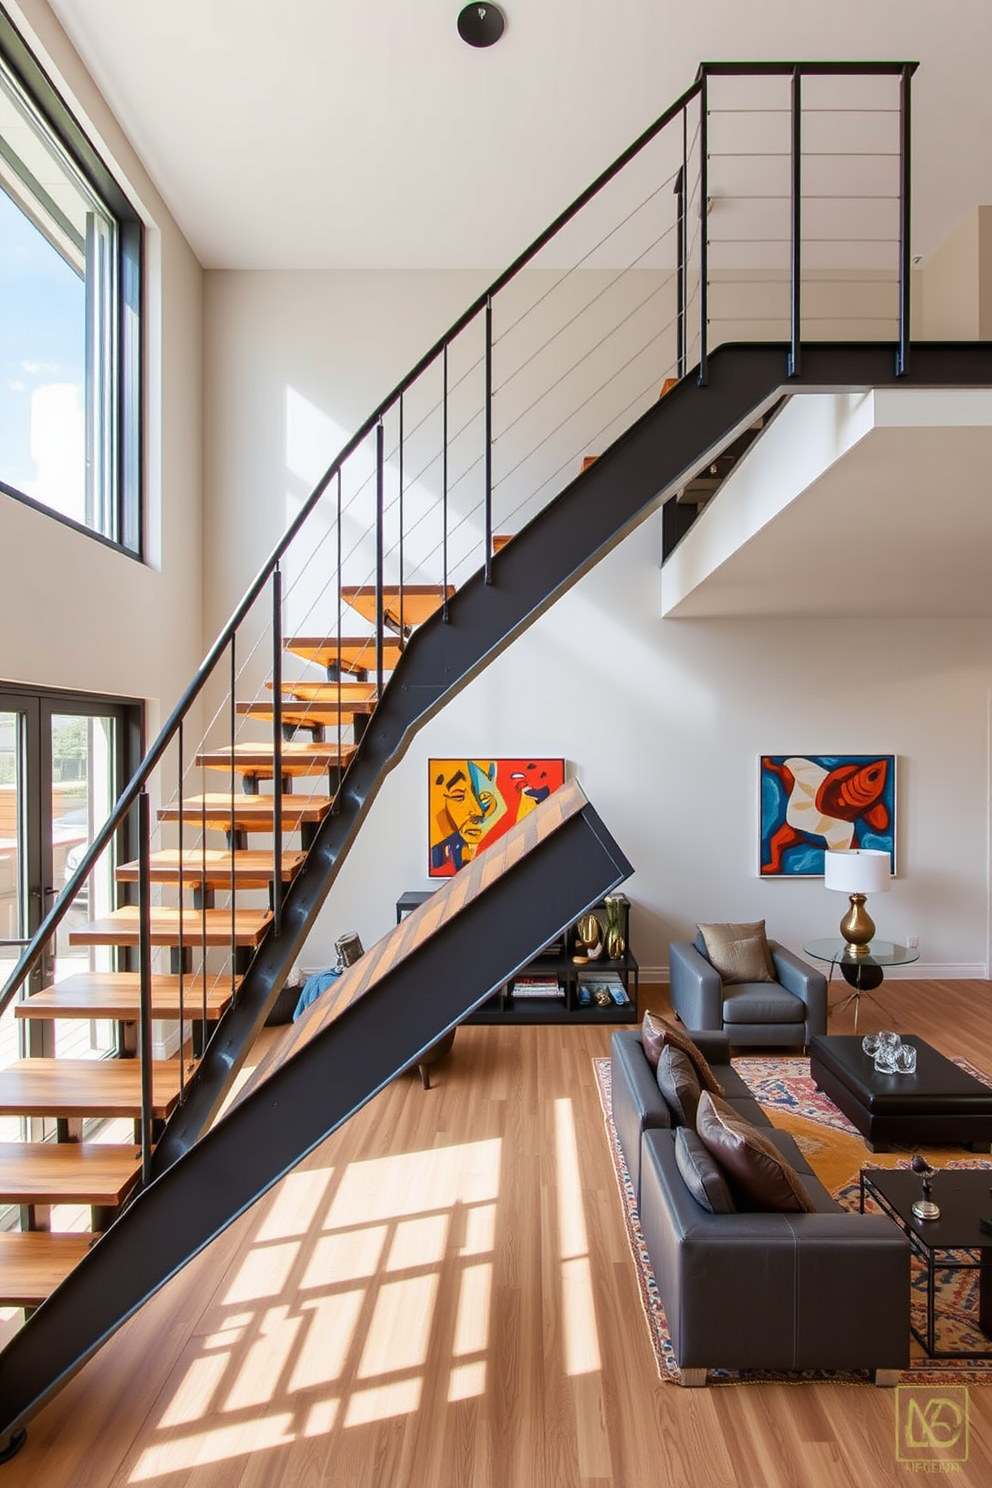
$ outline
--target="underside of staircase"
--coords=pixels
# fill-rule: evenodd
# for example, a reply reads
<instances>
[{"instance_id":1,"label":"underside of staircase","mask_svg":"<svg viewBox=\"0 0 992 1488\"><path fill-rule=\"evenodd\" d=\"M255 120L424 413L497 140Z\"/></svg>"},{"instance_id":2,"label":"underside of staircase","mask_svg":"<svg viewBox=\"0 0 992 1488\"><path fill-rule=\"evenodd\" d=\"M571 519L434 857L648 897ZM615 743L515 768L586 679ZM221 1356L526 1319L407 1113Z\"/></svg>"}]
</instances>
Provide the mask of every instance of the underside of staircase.
<instances>
[{"instance_id":1,"label":"underside of staircase","mask_svg":"<svg viewBox=\"0 0 992 1488\"><path fill-rule=\"evenodd\" d=\"M16 1443L25 1421L130 1314L315 1146L530 959L535 950L628 876L632 868L576 784L566 784L385 937L284 1033L223 1117L125 1208L100 1238L90 1234L51 1237L35 1233L8 1237L20 1255L0 1256L22 1288L21 1305L37 1308L0 1356L0 1393L4 1434ZM50 1151L47 1203L58 1188L94 1204L121 1202L136 1179L123 1154L77 1145L76 1154L87 1153L85 1176L76 1162L68 1179L59 1171L62 1143ZM135 1110L133 1088L112 1098L105 1089L107 1113L130 1114ZM104 1066L117 1080L140 1071L137 1061L113 1060ZM176 1092L168 1085L155 1111L163 1117ZM37 1186L21 1190L25 1202L37 1202ZM86 1084L85 1109L92 1111L94 1084ZM39 1099L50 1110L50 1090ZM36 1076L43 1086L49 1069Z\"/></svg>"}]
</instances>

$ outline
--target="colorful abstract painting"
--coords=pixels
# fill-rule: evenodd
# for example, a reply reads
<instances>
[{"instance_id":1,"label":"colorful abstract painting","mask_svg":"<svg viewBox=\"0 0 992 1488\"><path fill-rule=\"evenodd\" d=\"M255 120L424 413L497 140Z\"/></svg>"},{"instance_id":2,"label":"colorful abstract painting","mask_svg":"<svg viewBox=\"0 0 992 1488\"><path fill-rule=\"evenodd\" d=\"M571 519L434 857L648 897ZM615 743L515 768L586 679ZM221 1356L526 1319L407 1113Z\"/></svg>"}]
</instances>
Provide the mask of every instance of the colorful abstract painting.
<instances>
[{"instance_id":1,"label":"colorful abstract painting","mask_svg":"<svg viewBox=\"0 0 992 1488\"><path fill-rule=\"evenodd\" d=\"M429 761L429 877L452 876L518 822L564 782L564 761L560 759L433 759Z\"/></svg>"},{"instance_id":2,"label":"colorful abstract painting","mask_svg":"<svg viewBox=\"0 0 992 1488\"><path fill-rule=\"evenodd\" d=\"M892 873L896 872L895 849L895 755L800 756L783 755L760 757L760 872L762 876L818 876L824 873L823 858L826 849L868 848L890 852Z\"/></svg>"}]
</instances>

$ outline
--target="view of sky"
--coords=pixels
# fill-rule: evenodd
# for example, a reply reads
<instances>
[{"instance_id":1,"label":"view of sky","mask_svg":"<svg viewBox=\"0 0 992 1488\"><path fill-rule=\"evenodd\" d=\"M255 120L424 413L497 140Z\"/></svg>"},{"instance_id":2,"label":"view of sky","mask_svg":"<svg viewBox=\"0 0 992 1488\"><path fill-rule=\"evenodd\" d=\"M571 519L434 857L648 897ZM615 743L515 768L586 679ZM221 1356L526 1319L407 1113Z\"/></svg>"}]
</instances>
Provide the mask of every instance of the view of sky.
<instances>
[{"instance_id":1,"label":"view of sky","mask_svg":"<svg viewBox=\"0 0 992 1488\"><path fill-rule=\"evenodd\" d=\"M82 518L84 506L83 434L85 283L4 191L0 188L0 480L67 515Z\"/></svg>"}]
</instances>

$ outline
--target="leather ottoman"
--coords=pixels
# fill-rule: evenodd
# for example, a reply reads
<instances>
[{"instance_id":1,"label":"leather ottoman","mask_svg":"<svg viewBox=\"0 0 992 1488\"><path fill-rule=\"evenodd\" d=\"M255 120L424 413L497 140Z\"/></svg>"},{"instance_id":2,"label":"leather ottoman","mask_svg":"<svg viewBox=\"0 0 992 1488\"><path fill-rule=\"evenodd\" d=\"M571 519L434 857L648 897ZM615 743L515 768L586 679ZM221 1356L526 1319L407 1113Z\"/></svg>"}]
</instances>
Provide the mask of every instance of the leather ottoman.
<instances>
[{"instance_id":1,"label":"leather ottoman","mask_svg":"<svg viewBox=\"0 0 992 1488\"><path fill-rule=\"evenodd\" d=\"M810 1073L817 1089L823 1091L861 1133L871 1151L886 1151L891 1146L954 1145L988 1153L992 1144L992 1089L968 1074L913 1034L904 1034L903 1040L917 1048L917 1066L915 1074L885 1074L875 1071L873 1058L863 1053L861 1036L817 1035L811 1041Z\"/></svg>"}]
</instances>

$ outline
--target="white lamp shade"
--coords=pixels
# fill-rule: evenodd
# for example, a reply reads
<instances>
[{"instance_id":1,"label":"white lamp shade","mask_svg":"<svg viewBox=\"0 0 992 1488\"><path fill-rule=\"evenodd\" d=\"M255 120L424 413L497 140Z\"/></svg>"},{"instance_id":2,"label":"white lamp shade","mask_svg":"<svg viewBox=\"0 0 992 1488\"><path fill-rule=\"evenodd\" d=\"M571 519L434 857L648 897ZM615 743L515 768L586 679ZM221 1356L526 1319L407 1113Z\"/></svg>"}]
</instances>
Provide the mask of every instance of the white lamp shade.
<instances>
[{"instance_id":1,"label":"white lamp shade","mask_svg":"<svg viewBox=\"0 0 992 1488\"><path fill-rule=\"evenodd\" d=\"M827 850L824 855L824 880L826 888L850 894L870 894L884 892L890 888L890 855L887 851L870 849Z\"/></svg>"}]
</instances>

